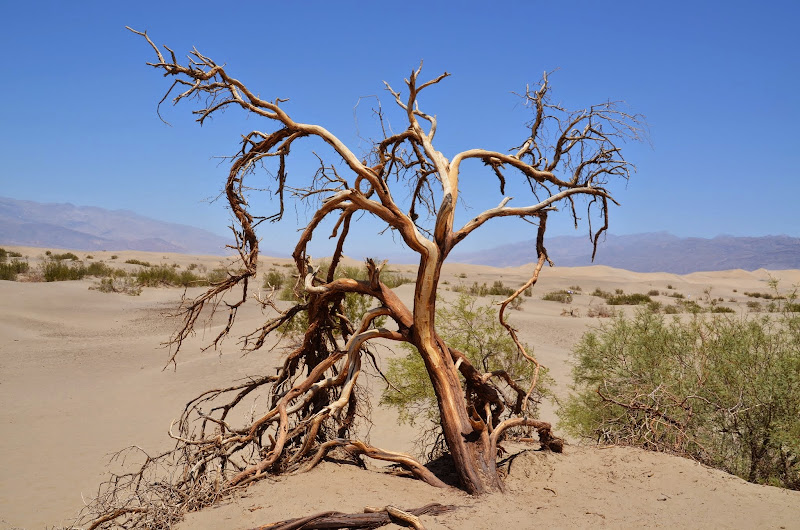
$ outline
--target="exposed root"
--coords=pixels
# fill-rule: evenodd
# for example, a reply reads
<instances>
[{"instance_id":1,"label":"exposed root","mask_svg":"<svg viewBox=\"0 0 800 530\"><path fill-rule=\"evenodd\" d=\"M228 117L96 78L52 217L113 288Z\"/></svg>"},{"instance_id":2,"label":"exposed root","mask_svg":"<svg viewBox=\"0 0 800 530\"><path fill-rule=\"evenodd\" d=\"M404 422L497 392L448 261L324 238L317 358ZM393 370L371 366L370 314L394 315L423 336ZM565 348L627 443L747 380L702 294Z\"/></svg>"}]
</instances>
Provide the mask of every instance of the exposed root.
<instances>
[{"instance_id":1,"label":"exposed root","mask_svg":"<svg viewBox=\"0 0 800 530\"><path fill-rule=\"evenodd\" d=\"M456 506L433 503L416 509L401 509L390 505L383 508L365 507L364 513L347 514L334 511L324 512L304 517L287 520L257 527L251 530L288 530L337 529L341 528L362 529L368 529L377 528L392 523L413 528L419 530L424 530L424 526L419 518L420 515L427 515L436 516L455 510Z\"/></svg>"}]
</instances>

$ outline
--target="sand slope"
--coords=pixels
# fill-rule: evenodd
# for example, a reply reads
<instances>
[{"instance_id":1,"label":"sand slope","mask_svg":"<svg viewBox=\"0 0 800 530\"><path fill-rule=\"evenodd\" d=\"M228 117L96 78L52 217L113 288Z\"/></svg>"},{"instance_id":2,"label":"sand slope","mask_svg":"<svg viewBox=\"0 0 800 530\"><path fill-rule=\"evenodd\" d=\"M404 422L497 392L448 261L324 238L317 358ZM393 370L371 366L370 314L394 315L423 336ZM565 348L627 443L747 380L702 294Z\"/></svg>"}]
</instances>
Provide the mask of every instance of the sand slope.
<instances>
[{"instance_id":1,"label":"sand slope","mask_svg":"<svg viewBox=\"0 0 800 530\"><path fill-rule=\"evenodd\" d=\"M233 338L225 341L219 351L199 352L221 323L218 318L188 343L176 369L163 370L167 353L160 345L174 329L175 322L166 317L183 293L177 289L145 289L138 298L89 290L92 279L73 282L31 283L0 281L0 475L0 528L44 528L68 523L81 506L81 495L90 498L102 478L109 454L131 444L155 452L171 447L165 431L187 401L202 391L245 376L264 373L279 362L279 351L261 352L242 357ZM423 520L432 528L534 528L542 524L558 527L606 527L800 528L800 493L754 485L683 459L626 448L603 449L570 445L563 456L526 451L511 462L506 494L473 499L456 491L437 490L413 480L386 475L378 468L366 471L327 462L311 473L258 484L227 505L190 515L181 528L244 528L324 510L361 511L365 505L395 504L411 508L437 501L462 506L452 514ZM769 275L780 279L783 286L800 283L800 271L729 271L686 275L633 273L604 267L546 269L534 294L512 318L522 337L553 374L562 395L569 382L568 353L584 331L599 321L585 316L589 307L600 302L587 294L577 295L570 306L540 300L545 291L581 286L583 293L621 288L626 292L667 291L667 285L689 297L702 297L708 286L731 307L744 310L745 291L766 292ZM489 267L453 265L446 267L443 287L500 280L511 286L523 282L533 267L494 269ZM376 408L371 443L393 450L412 451L413 431L397 422L394 412ZM133 256L155 263L204 264L210 269L218 265L219 257L126 253L112 263L110 253L93 252L94 259L115 264ZM264 317L254 304L247 304L240 315L237 332L251 331ZM396 290L410 304L413 287L405 284ZM287 261L265 258L265 267L279 266ZM41 249L18 249L35 260ZM380 347L379 356L383 360L397 354ZM555 420L552 405L543 411L544 419ZM398 265L393 269L411 274L415 267ZM564 308L574 309L578 317L562 316ZM445 289L443 298L450 301L458 295ZM374 378L370 384L377 393L381 386Z\"/></svg>"}]
</instances>

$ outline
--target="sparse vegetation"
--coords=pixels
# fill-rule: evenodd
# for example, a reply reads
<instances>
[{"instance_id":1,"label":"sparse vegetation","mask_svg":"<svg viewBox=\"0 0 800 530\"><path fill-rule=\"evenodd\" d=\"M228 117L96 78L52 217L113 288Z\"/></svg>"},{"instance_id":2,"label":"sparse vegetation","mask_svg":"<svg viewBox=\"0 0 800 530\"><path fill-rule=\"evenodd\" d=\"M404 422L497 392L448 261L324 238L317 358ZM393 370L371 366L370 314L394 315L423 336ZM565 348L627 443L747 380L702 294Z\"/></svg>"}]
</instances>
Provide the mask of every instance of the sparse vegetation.
<instances>
[{"instance_id":1,"label":"sparse vegetation","mask_svg":"<svg viewBox=\"0 0 800 530\"><path fill-rule=\"evenodd\" d=\"M147 287L170 286L177 286L188 287L193 286L208 285L209 281L205 278L198 276L191 271L186 270L178 272L173 268L167 265L164 264L155 266L145 266L133 274L141 286Z\"/></svg>"},{"instance_id":2,"label":"sparse vegetation","mask_svg":"<svg viewBox=\"0 0 800 530\"><path fill-rule=\"evenodd\" d=\"M660 294L659 290L657 289L650 289L647 294L652 297L655 296L659 296Z\"/></svg>"},{"instance_id":3,"label":"sparse vegetation","mask_svg":"<svg viewBox=\"0 0 800 530\"><path fill-rule=\"evenodd\" d=\"M609 305L637 305L651 303L652 299L647 295L639 293L624 294L621 289L617 289L617 294L611 296L606 299L606 303Z\"/></svg>"},{"instance_id":4,"label":"sparse vegetation","mask_svg":"<svg viewBox=\"0 0 800 530\"><path fill-rule=\"evenodd\" d=\"M671 320L643 308L632 317L617 316L612 322L584 335L574 352L576 362L573 372L576 390L559 412L563 423L573 434L603 443L621 444L680 454L740 476L750 481L800 489L800 349L800 316L784 312L779 317L696 317L689 321Z\"/></svg>"},{"instance_id":5,"label":"sparse vegetation","mask_svg":"<svg viewBox=\"0 0 800 530\"><path fill-rule=\"evenodd\" d=\"M50 253L46 254L51 258L49 259L59 261L66 260L75 261L79 261L79 257L75 254L71 252L67 252L60 254L54 254Z\"/></svg>"},{"instance_id":6,"label":"sparse vegetation","mask_svg":"<svg viewBox=\"0 0 800 530\"><path fill-rule=\"evenodd\" d=\"M137 265L145 267L150 267L153 265L149 262L136 259L129 259L124 262L127 264ZM112 259L114 259L113 256Z\"/></svg>"},{"instance_id":7,"label":"sparse vegetation","mask_svg":"<svg viewBox=\"0 0 800 530\"><path fill-rule=\"evenodd\" d=\"M506 287L502 281L495 281L492 286L488 286L487 283L479 284L478 282L474 282L472 286L457 285L452 288L453 291L466 294L473 296L481 296L479 297L494 295L508 297L516 291L510 287Z\"/></svg>"},{"instance_id":8,"label":"sparse vegetation","mask_svg":"<svg viewBox=\"0 0 800 530\"><path fill-rule=\"evenodd\" d=\"M126 276L121 277L110 277L102 278L99 283L89 288L107 293L116 293L125 294L133 296L141 295L142 287L136 279Z\"/></svg>"},{"instance_id":9,"label":"sparse vegetation","mask_svg":"<svg viewBox=\"0 0 800 530\"><path fill-rule=\"evenodd\" d=\"M13 259L9 262L5 262L5 260L0 260L0 280L16 281L18 274L27 273L30 269L28 262L17 259Z\"/></svg>"},{"instance_id":10,"label":"sparse vegetation","mask_svg":"<svg viewBox=\"0 0 800 530\"><path fill-rule=\"evenodd\" d=\"M560 290L556 291L552 291L547 293L542 296L542 300L549 301L553 301L567 304L572 303L573 299L572 294L565 290Z\"/></svg>"}]
</instances>

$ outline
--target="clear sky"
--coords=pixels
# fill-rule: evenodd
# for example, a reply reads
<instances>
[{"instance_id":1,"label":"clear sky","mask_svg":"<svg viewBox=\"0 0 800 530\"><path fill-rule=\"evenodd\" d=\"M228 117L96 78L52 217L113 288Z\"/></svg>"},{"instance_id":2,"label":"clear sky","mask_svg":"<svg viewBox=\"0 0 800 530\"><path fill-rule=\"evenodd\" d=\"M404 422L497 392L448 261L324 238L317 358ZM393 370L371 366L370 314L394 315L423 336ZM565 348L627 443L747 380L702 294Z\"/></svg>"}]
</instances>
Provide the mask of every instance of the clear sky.
<instances>
[{"instance_id":1,"label":"clear sky","mask_svg":"<svg viewBox=\"0 0 800 530\"><path fill-rule=\"evenodd\" d=\"M292 98L285 107L296 120L322 124L359 152L365 146L357 134L370 126L372 98L353 110L360 96L378 95L386 109L393 104L381 81L402 89L404 77L424 58L423 78L448 70L453 76L423 94L422 107L439 118L438 148L447 156L475 146L504 151L523 142L528 113L512 93L538 81L543 71L560 70L551 76L554 98L573 108L609 100L623 100L650 123L650 143L625 145L626 157L639 168L629 183L620 182L610 187L622 206L611 211L612 234L667 231L680 236L711 237L722 234L749 236L776 234L800 236L800 30L800 4L796 1L686 1L374 2L186 2L42 1L6 2L2 9L0 40L5 55L0 103L0 196L129 210L158 219L194 225L224 234L230 218L221 204L206 203L220 192L228 169L217 157L234 153L241 134L268 126L233 110L201 127L191 120L192 103L161 109L170 126L159 120L155 108L170 82L143 63L154 58L145 41L123 29L125 24L148 32L157 44L167 44L182 56L195 46L265 98ZM499 223L476 232L461 246L468 251L535 237L530 225ZM496 205L501 197L490 175L474 175L463 183L462 195L474 212ZM270 232L262 232L265 247L287 251L307 213L301 206ZM290 178L309 177L317 162L299 142L293 148ZM549 225L551 235L585 235L564 220ZM361 231L353 252L371 247Z\"/></svg>"}]
</instances>

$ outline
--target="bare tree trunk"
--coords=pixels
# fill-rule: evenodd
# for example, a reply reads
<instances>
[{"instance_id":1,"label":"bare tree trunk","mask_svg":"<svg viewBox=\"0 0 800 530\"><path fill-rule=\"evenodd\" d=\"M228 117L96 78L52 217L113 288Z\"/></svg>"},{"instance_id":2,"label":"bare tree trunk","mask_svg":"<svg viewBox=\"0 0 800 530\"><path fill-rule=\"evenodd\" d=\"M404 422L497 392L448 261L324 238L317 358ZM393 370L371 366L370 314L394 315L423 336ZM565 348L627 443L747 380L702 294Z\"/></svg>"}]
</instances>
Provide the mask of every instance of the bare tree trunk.
<instances>
[{"instance_id":1,"label":"bare tree trunk","mask_svg":"<svg viewBox=\"0 0 800 530\"><path fill-rule=\"evenodd\" d=\"M437 336L434 325L436 292L443 260L423 256L420 262L414 308L414 341L424 361L437 397L443 434L463 488L471 494L480 494L502 488L496 469L496 455L492 454L491 445L486 425L469 417L469 409L456 366L448 348Z\"/></svg>"}]
</instances>

